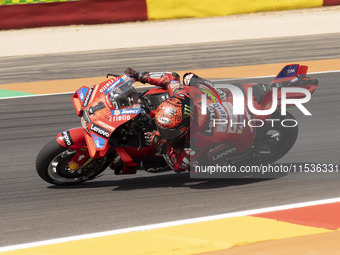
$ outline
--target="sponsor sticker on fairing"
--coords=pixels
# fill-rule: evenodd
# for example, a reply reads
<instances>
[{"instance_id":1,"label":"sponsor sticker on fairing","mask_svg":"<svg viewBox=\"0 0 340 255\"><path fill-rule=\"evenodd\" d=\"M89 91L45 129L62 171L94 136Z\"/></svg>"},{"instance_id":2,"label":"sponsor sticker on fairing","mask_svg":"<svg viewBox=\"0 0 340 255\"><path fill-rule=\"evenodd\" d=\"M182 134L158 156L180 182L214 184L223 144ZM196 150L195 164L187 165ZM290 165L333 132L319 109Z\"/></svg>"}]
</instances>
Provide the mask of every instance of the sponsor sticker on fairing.
<instances>
[{"instance_id":1,"label":"sponsor sticker on fairing","mask_svg":"<svg viewBox=\"0 0 340 255\"><path fill-rule=\"evenodd\" d=\"M228 117L227 113L223 106L221 104L217 103L212 103L214 104L210 104L210 106L216 109L219 113L220 118L223 119L227 119ZM226 123L222 123L217 125L217 132L226 132L227 128L227 124Z\"/></svg>"},{"instance_id":2,"label":"sponsor sticker on fairing","mask_svg":"<svg viewBox=\"0 0 340 255\"><path fill-rule=\"evenodd\" d=\"M212 136L214 133L214 129L212 120L216 118L217 116L217 114L214 108L208 106L207 109L207 117L205 126L201 132L201 134L209 136Z\"/></svg>"},{"instance_id":3,"label":"sponsor sticker on fairing","mask_svg":"<svg viewBox=\"0 0 340 255\"><path fill-rule=\"evenodd\" d=\"M134 108L130 109L123 109L115 110L111 110L112 115L118 115L133 114L139 114L141 112L141 108Z\"/></svg>"},{"instance_id":4,"label":"sponsor sticker on fairing","mask_svg":"<svg viewBox=\"0 0 340 255\"><path fill-rule=\"evenodd\" d=\"M116 82L114 81L116 80L112 79L110 80L104 85L100 88L99 92L102 93L108 88L112 85L112 83ZM117 81L119 81L118 79Z\"/></svg>"},{"instance_id":5,"label":"sponsor sticker on fairing","mask_svg":"<svg viewBox=\"0 0 340 255\"><path fill-rule=\"evenodd\" d=\"M105 90L104 94L106 95L113 89L121 83L127 80L129 78L125 75L120 78L121 79L116 80L113 84L111 83L115 80L112 79L100 89L100 92L104 92L102 91Z\"/></svg>"},{"instance_id":6,"label":"sponsor sticker on fairing","mask_svg":"<svg viewBox=\"0 0 340 255\"><path fill-rule=\"evenodd\" d=\"M284 78L288 77L292 77L296 75L298 67L300 66L298 65L291 65L284 67L282 71L277 75L276 79Z\"/></svg>"},{"instance_id":7,"label":"sponsor sticker on fairing","mask_svg":"<svg viewBox=\"0 0 340 255\"><path fill-rule=\"evenodd\" d=\"M215 88L215 89L220 97L220 98L222 101L227 99L228 95L228 93L222 89L220 88Z\"/></svg>"},{"instance_id":8,"label":"sponsor sticker on fairing","mask_svg":"<svg viewBox=\"0 0 340 255\"><path fill-rule=\"evenodd\" d=\"M68 145L68 147L73 145L74 144L69 131L65 131L63 132L62 133L64 142L67 147Z\"/></svg>"},{"instance_id":9,"label":"sponsor sticker on fairing","mask_svg":"<svg viewBox=\"0 0 340 255\"><path fill-rule=\"evenodd\" d=\"M93 92L94 86L92 86L87 93L85 98L83 102L83 107L86 107L88 104L90 100L90 98Z\"/></svg>"},{"instance_id":10,"label":"sponsor sticker on fairing","mask_svg":"<svg viewBox=\"0 0 340 255\"><path fill-rule=\"evenodd\" d=\"M84 99L86 95L86 93L87 93L89 89L85 87L82 88L77 91L78 95L79 98L82 103Z\"/></svg>"},{"instance_id":11,"label":"sponsor sticker on fairing","mask_svg":"<svg viewBox=\"0 0 340 255\"><path fill-rule=\"evenodd\" d=\"M92 122L90 129L92 131L104 137L109 138L110 134L110 132L108 130L93 123Z\"/></svg>"},{"instance_id":12,"label":"sponsor sticker on fairing","mask_svg":"<svg viewBox=\"0 0 340 255\"><path fill-rule=\"evenodd\" d=\"M228 155L233 153L237 151L238 150L234 147L228 147L224 149L225 150L219 151L219 152L212 155L212 160L215 161L222 160L226 158L227 158Z\"/></svg>"},{"instance_id":13,"label":"sponsor sticker on fairing","mask_svg":"<svg viewBox=\"0 0 340 255\"><path fill-rule=\"evenodd\" d=\"M103 148L105 145L106 140L96 135L92 134L92 136L94 143L97 149L98 148Z\"/></svg>"},{"instance_id":14,"label":"sponsor sticker on fairing","mask_svg":"<svg viewBox=\"0 0 340 255\"><path fill-rule=\"evenodd\" d=\"M117 115L109 116L109 120L110 122L121 121L127 121L131 119L131 116L127 114L122 114L124 115Z\"/></svg>"}]
</instances>

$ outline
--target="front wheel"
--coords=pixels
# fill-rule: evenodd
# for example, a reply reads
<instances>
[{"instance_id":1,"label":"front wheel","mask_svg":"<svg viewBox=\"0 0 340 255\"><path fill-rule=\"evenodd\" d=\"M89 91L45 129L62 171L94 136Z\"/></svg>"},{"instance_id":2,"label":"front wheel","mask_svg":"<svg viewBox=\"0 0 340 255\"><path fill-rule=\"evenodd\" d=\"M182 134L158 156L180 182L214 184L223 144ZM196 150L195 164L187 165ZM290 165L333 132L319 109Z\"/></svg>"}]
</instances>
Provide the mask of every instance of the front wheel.
<instances>
[{"instance_id":1,"label":"front wheel","mask_svg":"<svg viewBox=\"0 0 340 255\"><path fill-rule=\"evenodd\" d=\"M77 152L71 149L65 148L59 145L57 141L53 139L42 148L37 157L36 162L36 169L39 176L44 180L49 183L57 185L72 185L81 183L85 181L90 180L94 178L105 170L108 166L110 162L108 161L106 157L102 158L94 159L90 158L81 166L76 170L72 170L69 166L69 162L73 156Z\"/></svg>"}]
</instances>

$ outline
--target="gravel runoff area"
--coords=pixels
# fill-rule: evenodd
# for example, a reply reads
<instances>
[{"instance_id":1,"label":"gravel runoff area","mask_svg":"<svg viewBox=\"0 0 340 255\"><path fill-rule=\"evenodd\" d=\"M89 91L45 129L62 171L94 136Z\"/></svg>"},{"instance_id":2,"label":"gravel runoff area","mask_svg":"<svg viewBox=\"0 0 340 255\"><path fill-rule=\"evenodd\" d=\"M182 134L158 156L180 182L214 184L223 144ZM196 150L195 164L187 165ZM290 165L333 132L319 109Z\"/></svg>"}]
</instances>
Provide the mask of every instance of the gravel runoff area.
<instances>
[{"instance_id":1,"label":"gravel runoff area","mask_svg":"<svg viewBox=\"0 0 340 255\"><path fill-rule=\"evenodd\" d=\"M115 24L70 26L0 31L0 57L68 52L113 49L137 47L197 43L279 37L333 33L340 33L340 6L319 8L257 13L219 17L205 18L139 22Z\"/></svg>"}]
</instances>

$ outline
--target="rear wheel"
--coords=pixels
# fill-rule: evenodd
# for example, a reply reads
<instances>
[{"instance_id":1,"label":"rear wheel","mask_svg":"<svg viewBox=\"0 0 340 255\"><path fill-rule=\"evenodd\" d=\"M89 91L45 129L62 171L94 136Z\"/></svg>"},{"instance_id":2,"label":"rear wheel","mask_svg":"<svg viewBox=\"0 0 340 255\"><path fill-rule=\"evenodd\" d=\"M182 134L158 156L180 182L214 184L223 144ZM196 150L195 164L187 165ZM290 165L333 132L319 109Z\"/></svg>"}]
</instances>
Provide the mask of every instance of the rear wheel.
<instances>
[{"instance_id":1,"label":"rear wheel","mask_svg":"<svg viewBox=\"0 0 340 255\"><path fill-rule=\"evenodd\" d=\"M256 163L260 163L267 164L275 162L281 158L291 150L297 139L298 133L298 126L293 115L288 112L286 116L282 116L277 112L271 116L271 119L279 119L279 121L274 121L273 124L269 124L258 130L255 140L255 147L257 154L256 159ZM282 121L284 121L283 124L290 127L282 126ZM293 125L296 124L296 126Z\"/></svg>"},{"instance_id":2,"label":"rear wheel","mask_svg":"<svg viewBox=\"0 0 340 255\"><path fill-rule=\"evenodd\" d=\"M75 170L71 170L68 163L76 152L75 150L65 148L59 145L55 138L48 143L44 146L38 155L36 161L36 169L39 176L44 180L49 183L59 185L72 185L81 183L85 181L90 180L94 178L105 170L108 166L110 162L108 161L106 157L102 158L94 159L90 158L81 166Z\"/></svg>"}]
</instances>

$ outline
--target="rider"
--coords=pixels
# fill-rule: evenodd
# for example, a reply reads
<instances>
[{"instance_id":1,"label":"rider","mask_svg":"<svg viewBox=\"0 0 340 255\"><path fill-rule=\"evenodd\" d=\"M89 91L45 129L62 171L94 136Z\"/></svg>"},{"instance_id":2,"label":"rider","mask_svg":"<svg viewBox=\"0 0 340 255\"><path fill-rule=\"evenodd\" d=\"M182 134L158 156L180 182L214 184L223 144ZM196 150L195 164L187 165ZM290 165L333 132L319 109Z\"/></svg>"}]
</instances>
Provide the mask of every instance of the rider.
<instances>
[{"instance_id":1,"label":"rider","mask_svg":"<svg viewBox=\"0 0 340 255\"><path fill-rule=\"evenodd\" d=\"M132 77L142 83L147 83L161 87L169 92L170 97L161 103L158 107L155 113L155 117L157 129L152 132L145 133L146 145L156 147L163 156L167 162L175 172L180 172L185 171L189 168L191 151L189 143L190 137L190 117L192 113L190 107L190 98L189 89L184 84L180 83L180 78L177 73L163 72L158 72L154 73L148 72L138 72L129 67L124 73Z\"/></svg>"},{"instance_id":2,"label":"rider","mask_svg":"<svg viewBox=\"0 0 340 255\"><path fill-rule=\"evenodd\" d=\"M215 88L215 84L208 80L203 79L192 73L188 73L184 74L183 79L184 84L180 83L180 78L177 73L165 72L138 72L129 67L124 73L143 83L147 83L161 87L169 92L170 97L160 104L157 109L155 114L155 118L157 126L157 130L145 133L146 144L157 148L159 152L163 155L165 159L175 172L187 171L190 166L190 156L195 155L196 158L204 152L195 145L190 146L190 119L193 117L190 105L196 99L191 97L196 94L195 89L209 95L216 105L221 104L228 96L228 90ZM231 139L236 134L220 133L217 126L217 133L213 136L203 131L205 145L209 145L209 139ZM216 153L213 149L209 152L219 154L225 151L235 151L235 149L223 144L223 140L221 140L223 146L216 149ZM216 117L223 115L223 110L214 110ZM246 147L250 146L252 140L240 142ZM196 119L202 119L198 110L196 112ZM198 144L203 143L200 140ZM267 91L263 91L262 94ZM195 146L195 152L193 149Z\"/></svg>"},{"instance_id":3,"label":"rider","mask_svg":"<svg viewBox=\"0 0 340 255\"><path fill-rule=\"evenodd\" d=\"M143 83L147 83L161 87L169 92L170 97L160 104L157 109L155 115L155 119L157 126L157 130L145 133L146 144L157 148L159 152L163 155L168 164L177 172L186 171L190 166L190 157L194 155L196 159L205 154L204 149L214 144L219 143L219 145L210 149L207 154L208 159L212 158L217 163L219 159L223 159L222 155L229 154L238 150L245 150L250 147L254 138L254 134L251 128L239 125L232 128L222 125L212 128L209 121L200 114L201 94L207 94L211 103L209 110L216 119L230 118L232 115L226 112L222 102L229 98L229 91L225 89L215 88L215 84L208 80L203 79L192 73L186 73L183 77L183 85L180 81L180 77L177 73L165 72L138 72L128 67L124 73ZM274 87L279 87L283 85L274 84L258 84L253 86L254 92L254 99L260 104L263 96ZM190 122L193 112L190 107L190 103L194 104L198 111L194 111L196 121ZM227 140L231 141L236 140L239 147L238 149L225 143ZM190 148L190 124L195 132L195 140L193 133L192 144ZM237 119L238 123L242 123L242 119ZM248 139L240 139L240 137L248 137ZM200 134L196 133L197 129Z\"/></svg>"}]
</instances>

